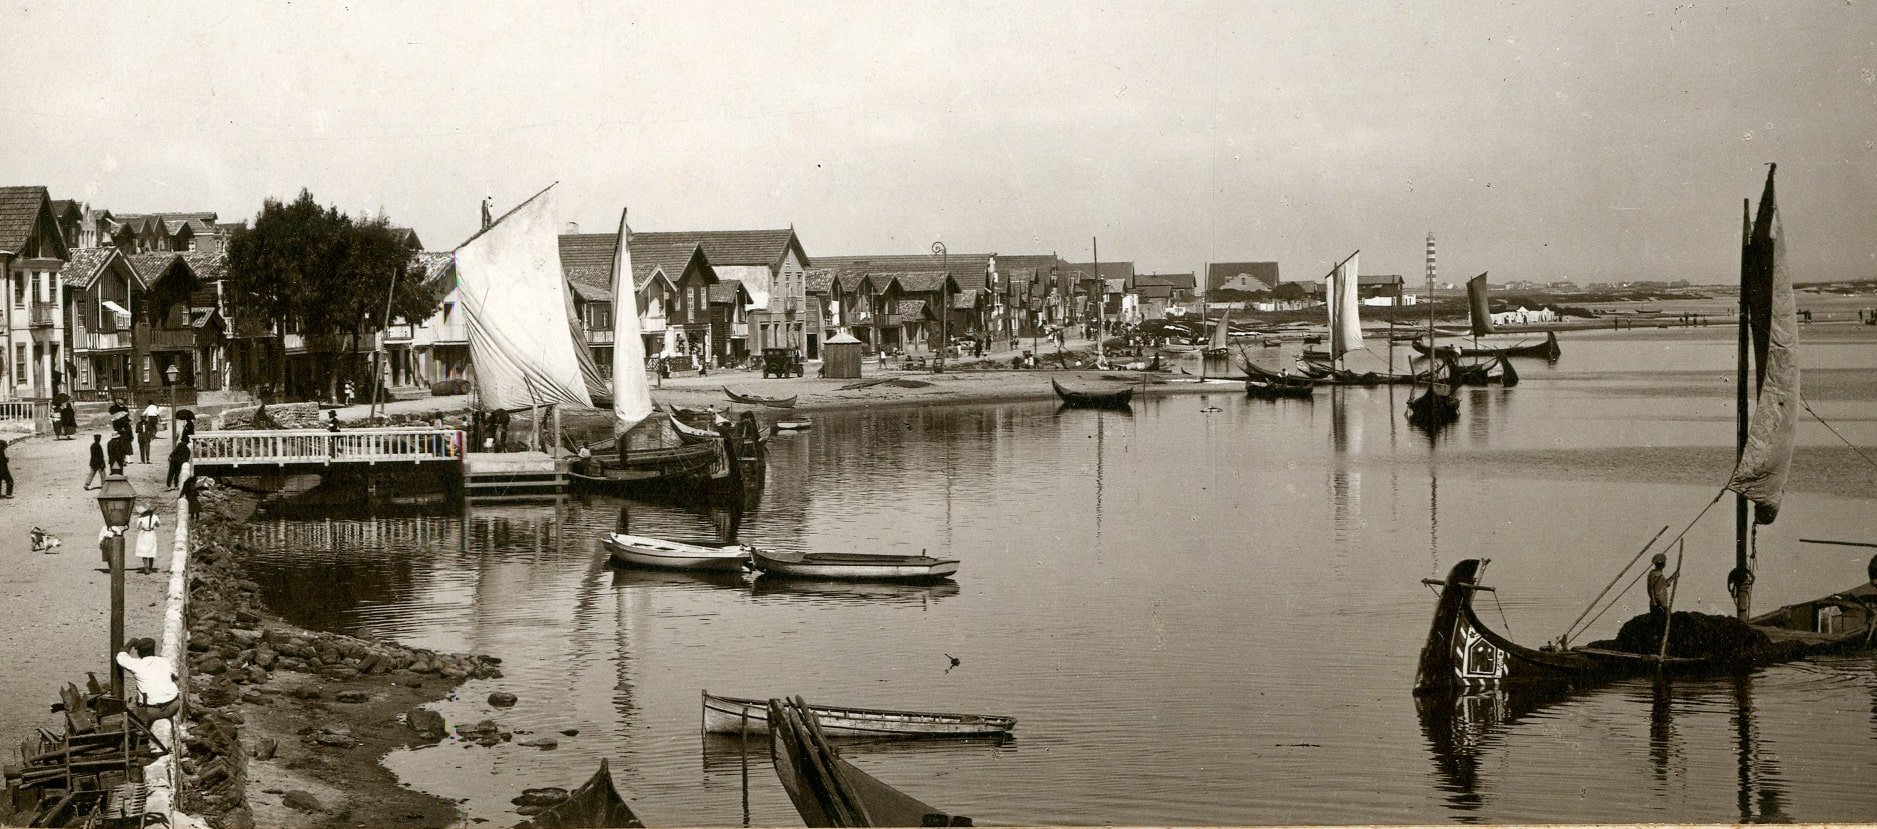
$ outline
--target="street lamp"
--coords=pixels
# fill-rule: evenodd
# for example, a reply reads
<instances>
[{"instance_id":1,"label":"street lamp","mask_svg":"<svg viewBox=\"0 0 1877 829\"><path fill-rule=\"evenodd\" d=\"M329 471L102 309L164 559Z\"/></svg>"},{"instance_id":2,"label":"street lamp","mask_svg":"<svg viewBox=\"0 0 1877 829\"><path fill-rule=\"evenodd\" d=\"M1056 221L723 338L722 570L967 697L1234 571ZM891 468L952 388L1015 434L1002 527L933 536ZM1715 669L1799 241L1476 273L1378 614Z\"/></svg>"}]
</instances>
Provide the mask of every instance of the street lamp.
<instances>
[{"instance_id":1,"label":"street lamp","mask_svg":"<svg viewBox=\"0 0 1877 829\"><path fill-rule=\"evenodd\" d=\"M123 699L123 668L116 663L116 654L123 648L125 607L125 549L124 533L130 523L137 494L134 488L123 474L107 475L96 499L105 524L111 531L105 542L110 572L111 601L109 665L111 669L113 698Z\"/></svg>"},{"instance_id":2,"label":"street lamp","mask_svg":"<svg viewBox=\"0 0 1877 829\"><path fill-rule=\"evenodd\" d=\"M164 374L169 383L170 391L170 437L173 444L177 437L177 388L181 372L177 363L172 363L165 369Z\"/></svg>"}]
</instances>

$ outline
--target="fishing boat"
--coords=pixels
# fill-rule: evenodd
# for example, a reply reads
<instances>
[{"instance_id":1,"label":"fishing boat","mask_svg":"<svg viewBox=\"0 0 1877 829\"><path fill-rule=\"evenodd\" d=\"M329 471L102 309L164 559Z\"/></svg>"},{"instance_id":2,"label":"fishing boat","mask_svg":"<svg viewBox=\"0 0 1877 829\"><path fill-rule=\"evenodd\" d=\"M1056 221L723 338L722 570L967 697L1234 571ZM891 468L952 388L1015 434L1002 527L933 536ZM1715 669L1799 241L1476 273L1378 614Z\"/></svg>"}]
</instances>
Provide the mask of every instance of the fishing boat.
<instances>
[{"instance_id":1,"label":"fishing boat","mask_svg":"<svg viewBox=\"0 0 1877 829\"><path fill-rule=\"evenodd\" d=\"M1051 383L1055 393L1065 405L1076 408L1125 408L1129 406L1134 387L1132 383L1079 384L1073 387L1066 386L1061 382L1052 378Z\"/></svg>"},{"instance_id":2,"label":"fishing boat","mask_svg":"<svg viewBox=\"0 0 1877 829\"><path fill-rule=\"evenodd\" d=\"M1406 418L1412 424L1428 429L1437 429L1457 421L1459 414L1458 392L1453 376L1456 369L1455 361L1449 357L1437 358L1425 373L1425 386L1421 385L1417 376L1415 392L1411 395L1406 407ZM1433 297L1436 273L1435 242L1434 235L1430 232L1427 238L1427 268L1428 296ZM1434 324L1434 303L1430 301L1427 334L1431 348L1438 354ZM1440 374L1443 369L1448 373L1445 380L1441 379Z\"/></svg>"},{"instance_id":3,"label":"fishing boat","mask_svg":"<svg viewBox=\"0 0 1877 829\"><path fill-rule=\"evenodd\" d=\"M1228 353L1230 344L1230 330L1229 326L1230 310L1226 309L1214 327L1204 350L1205 356L1220 356Z\"/></svg>"},{"instance_id":4,"label":"fishing boat","mask_svg":"<svg viewBox=\"0 0 1877 829\"><path fill-rule=\"evenodd\" d=\"M769 718L778 725L770 731L771 758L776 774L805 823L810 827L933 826L970 826L971 819L947 814L892 787L849 763L832 747L818 725L816 715L798 698L791 700L773 699L768 702Z\"/></svg>"},{"instance_id":5,"label":"fishing boat","mask_svg":"<svg viewBox=\"0 0 1877 829\"><path fill-rule=\"evenodd\" d=\"M793 408L796 404L799 395L794 395L787 397L766 397L739 393L726 386L720 388L726 396L733 401L747 405L759 405L777 408Z\"/></svg>"},{"instance_id":6,"label":"fishing boat","mask_svg":"<svg viewBox=\"0 0 1877 829\"><path fill-rule=\"evenodd\" d=\"M601 542L614 562L627 566L677 570L708 571L739 571L750 559L750 548L740 544L717 544L671 540L619 533L611 533L602 537Z\"/></svg>"},{"instance_id":7,"label":"fishing boat","mask_svg":"<svg viewBox=\"0 0 1877 829\"><path fill-rule=\"evenodd\" d=\"M1503 345L1493 345L1488 342L1472 345L1457 345L1443 346L1459 356L1472 357L1527 357L1540 358L1555 362L1562 355L1555 331L1547 331L1543 342L1532 343L1528 337L1513 340ZM1430 346L1417 335L1411 342L1411 348L1424 356L1430 352ZM1505 341L1506 335L1500 335L1501 341Z\"/></svg>"},{"instance_id":8,"label":"fishing boat","mask_svg":"<svg viewBox=\"0 0 1877 829\"><path fill-rule=\"evenodd\" d=\"M602 758L598 769L592 778L571 792L566 800L535 815L521 825L532 829L579 829L611 827L643 828L643 825L614 787L607 760Z\"/></svg>"},{"instance_id":9,"label":"fishing boat","mask_svg":"<svg viewBox=\"0 0 1877 829\"><path fill-rule=\"evenodd\" d=\"M923 581L949 578L959 570L960 562L954 559L940 559L922 555L869 554L861 553L796 553L781 551L754 549L750 552L753 566L764 573L784 577L868 581Z\"/></svg>"},{"instance_id":10,"label":"fishing boat","mask_svg":"<svg viewBox=\"0 0 1877 829\"><path fill-rule=\"evenodd\" d=\"M1601 594L1559 639L1537 648L1520 645L1486 625L1473 610L1473 595L1489 588L1480 582L1485 560L1469 559L1456 563L1442 582L1433 622L1420 656L1416 692L1489 689L1543 683L1589 684L1647 672L1679 673L1745 670L1822 653L1871 648L1877 629L1877 558L1867 567L1867 581L1844 591L1755 615L1750 613L1754 561L1752 524L1769 524L1777 517L1791 463L1800 376L1797 358L1797 314L1774 197L1773 171L1769 171L1758 214L1747 219L1742 254L1742 301L1737 366L1737 461L1726 486L1710 506L1730 490L1735 493L1735 565L1726 582L1735 604L1735 617L1718 617L1673 610L1674 588L1667 588L1663 609L1630 620L1616 638L1573 647L1569 640L1585 617L1605 598ZM1660 531L1611 582L1612 589L1660 538ZM1757 404L1749 417L1747 404L1749 380L1758 375ZM1674 576L1660 582L1669 586L1680 580L1679 554ZM1748 371L1749 355L1756 356L1756 372Z\"/></svg>"},{"instance_id":11,"label":"fishing boat","mask_svg":"<svg viewBox=\"0 0 1877 829\"><path fill-rule=\"evenodd\" d=\"M702 444L721 439L720 435L713 429L693 425L684 421L676 412L671 412L669 416L671 427L683 443L690 444ZM706 412L703 417L706 422L712 422L716 416L716 412Z\"/></svg>"},{"instance_id":12,"label":"fishing boat","mask_svg":"<svg viewBox=\"0 0 1877 829\"><path fill-rule=\"evenodd\" d=\"M808 708L816 717L824 734L831 737L956 737L1008 734L1015 726L1015 718L1003 716L893 710L824 705L813 705ZM702 692L703 732L723 734L767 734L769 725L767 700L712 695L707 690Z\"/></svg>"},{"instance_id":13,"label":"fishing boat","mask_svg":"<svg viewBox=\"0 0 1877 829\"><path fill-rule=\"evenodd\" d=\"M773 422L772 429L779 431L798 431L810 429L814 424L813 420L807 417L786 417Z\"/></svg>"},{"instance_id":14,"label":"fishing boat","mask_svg":"<svg viewBox=\"0 0 1877 829\"><path fill-rule=\"evenodd\" d=\"M1316 384L1308 378L1284 376L1274 377L1254 377L1246 378L1245 385L1247 396L1265 399L1292 398L1310 398Z\"/></svg>"},{"instance_id":15,"label":"fishing boat","mask_svg":"<svg viewBox=\"0 0 1877 829\"><path fill-rule=\"evenodd\" d=\"M1452 377L1455 384L1462 386L1475 386L1500 385L1509 388L1517 385L1520 381L1520 377L1508 358L1502 357L1493 357L1466 365L1461 365L1455 360L1452 365Z\"/></svg>"}]
</instances>

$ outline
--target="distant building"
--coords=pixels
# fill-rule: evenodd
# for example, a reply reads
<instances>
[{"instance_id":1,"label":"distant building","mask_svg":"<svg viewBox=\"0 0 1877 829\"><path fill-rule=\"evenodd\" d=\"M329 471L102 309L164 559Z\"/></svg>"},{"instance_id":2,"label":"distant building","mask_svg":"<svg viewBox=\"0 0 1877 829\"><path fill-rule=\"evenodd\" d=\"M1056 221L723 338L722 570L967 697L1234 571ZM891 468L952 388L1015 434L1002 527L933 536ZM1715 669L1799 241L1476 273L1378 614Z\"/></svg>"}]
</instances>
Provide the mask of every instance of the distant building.
<instances>
[{"instance_id":1,"label":"distant building","mask_svg":"<svg viewBox=\"0 0 1877 829\"><path fill-rule=\"evenodd\" d=\"M63 352L65 283L58 277L70 256L65 236L58 225L46 187L40 186L0 187L0 275L5 275L5 346L0 362L4 367L4 396L13 399L47 399L65 387L67 353Z\"/></svg>"},{"instance_id":2,"label":"distant building","mask_svg":"<svg viewBox=\"0 0 1877 829\"><path fill-rule=\"evenodd\" d=\"M817 358L825 327L815 304L808 301L805 273L811 262L793 228L721 231L635 232L632 243L665 244L683 241L701 246L718 279L733 279L743 283L751 298L748 349L752 354L771 347L800 348L809 359Z\"/></svg>"},{"instance_id":3,"label":"distant building","mask_svg":"<svg viewBox=\"0 0 1877 829\"><path fill-rule=\"evenodd\" d=\"M1225 262L1227 263L1209 263L1206 270L1206 293L1208 294L1223 287L1227 281L1239 277L1243 277L1261 282L1268 288L1275 289L1280 281L1279 266L1277 262Z\"/></svg>"}]
</instances>

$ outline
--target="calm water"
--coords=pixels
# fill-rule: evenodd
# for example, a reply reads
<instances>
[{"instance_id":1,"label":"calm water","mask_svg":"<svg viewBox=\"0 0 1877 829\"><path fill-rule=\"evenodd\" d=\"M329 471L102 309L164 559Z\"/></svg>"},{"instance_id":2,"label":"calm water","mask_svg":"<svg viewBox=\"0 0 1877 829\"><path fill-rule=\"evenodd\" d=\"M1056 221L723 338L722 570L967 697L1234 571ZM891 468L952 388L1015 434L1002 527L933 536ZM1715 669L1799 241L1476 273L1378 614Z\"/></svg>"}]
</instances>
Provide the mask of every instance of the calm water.
<instances>
[{"instance_id":1,"label":"calm water","mask_svg":"<svg viewBox=\"0 0 1877 829\"><path fill-rule=\"evenodd\" d=\"M503 657L506 677L468 685L443 713L541 734L579 728L555 750L442 746L395 755L386 762L415 788L462 800L471 817L513 823L508 799L530 785L573 785L609 756L620 787L651 825L800 825L761 747L700 737L698 691L1015 715L1013 742L848 746L852 761L938 807L989 824L1216 824L1420 822L1852 821L1877 819L1877 664L1870 656L1777 667L1740 680L1621 684L1559 700L1475 700L1467 708L1418 710L1409 686L1433 601L1421 578L1438 578L1459 558L1489 556L1498 603L1481 611L1532 645L1558 634L1656 528L1686 525L1720 488L1732 454L1730 329L1568 335L1560 363L1521 362L1521 387L1470 391L1460 424L1435 440L1405 425L1399 388L1319 393L1313 401L1255 401L1227 392L1146 400L1129 414L1062 410L1045 403L818 415L815 431L775 439L768 491L743 528L745 541L786 549L934 552L964 559L957 583L931 587L803 587L613 570L595 541L625 502L599 498L549 507L473 508L455 517L257 522L257 535L291 541L256 563L271 603L303 624ZM1862 579L1869 551L1798 543L1798 537L1877 541L1877 472L1808 418L1787 507L1761 535L1760 607L1848 588ZM1806 330L1807 399L1847 437L1864 448L1877 442L1877 329ZM1722 612L1732 551L1730 510L1719 508L1690 535L1681 605ZM634 531L695 536L711 531L707 517L634 502ZM1645 601L1634 594L1591 632L1606 635ZM482 701L498 688L521 696L515 708L496 712Z\"/></svg>"}]
</instances>

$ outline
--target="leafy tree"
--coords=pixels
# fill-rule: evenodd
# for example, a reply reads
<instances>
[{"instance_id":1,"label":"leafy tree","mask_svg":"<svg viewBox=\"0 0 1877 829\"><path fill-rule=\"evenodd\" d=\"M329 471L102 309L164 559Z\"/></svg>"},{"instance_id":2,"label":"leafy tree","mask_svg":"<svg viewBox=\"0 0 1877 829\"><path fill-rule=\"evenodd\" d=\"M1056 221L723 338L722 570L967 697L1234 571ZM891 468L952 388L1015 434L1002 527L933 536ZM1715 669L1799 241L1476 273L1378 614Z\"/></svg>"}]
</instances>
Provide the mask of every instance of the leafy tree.
<instances>
[{"instance_id":1,"label":"leafy tree","mask_svg":"<svg viewBox=\"0 0 1877 829\"><path fill-rule=\"evenodd\" d=\"M235 232L227 246L231 280L243 308L262 314L274 325L284 354L284 335L298 332L310 340L350 338L346 359L329 359L326 365L326 392L333 395L344 378L355 376L362 365L359 355L363 338L384 328L387 298L392 316L416 322L436 311L437 299L423 283L423 273L411 273L411 256L385 216L357 220L332 207L320 206L310 192L303 190L290 204L269 198L250 227ZM278 384L284 387L286 366L284 360L276 362Z\"/></svg>"}]
</instances>

